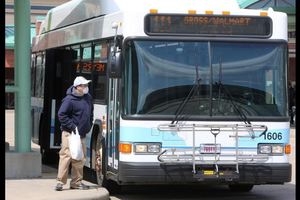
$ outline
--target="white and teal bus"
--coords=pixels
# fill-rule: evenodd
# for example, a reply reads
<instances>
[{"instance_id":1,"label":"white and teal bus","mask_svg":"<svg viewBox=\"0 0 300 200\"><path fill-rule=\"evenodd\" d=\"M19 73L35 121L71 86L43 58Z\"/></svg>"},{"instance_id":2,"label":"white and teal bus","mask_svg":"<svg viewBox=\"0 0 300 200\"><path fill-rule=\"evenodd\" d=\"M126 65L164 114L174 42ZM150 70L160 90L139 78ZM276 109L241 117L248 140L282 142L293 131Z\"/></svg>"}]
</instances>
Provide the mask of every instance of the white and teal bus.
<instances>
[{"instance_id":1,"label":"white and teal bus","mask_svg":"<svg viewBox=\"0 0 300 200\"><path fill-rule=\"evenodd\" d=\"M92 80L90 91L94 98L94 124L86 138L88 150L86 167L96 172L98 183L107 187L114 183L121 185L170 184L198 184L219 183L228 185L231 190L250 191L254 185L267 184L283 184L291 180L291 165L288 160L291 150L287 95L287 14L271 10L256 10L240 9L236 0L73 0L50 10L41 26L39 34L34 38L32 50L32 93L33 141L39 144L45 162L53 155L57 156L61 141L60 125L57 118L57 111L68 87L76 76L80 75Z\"/></svg>"}]
</instances>

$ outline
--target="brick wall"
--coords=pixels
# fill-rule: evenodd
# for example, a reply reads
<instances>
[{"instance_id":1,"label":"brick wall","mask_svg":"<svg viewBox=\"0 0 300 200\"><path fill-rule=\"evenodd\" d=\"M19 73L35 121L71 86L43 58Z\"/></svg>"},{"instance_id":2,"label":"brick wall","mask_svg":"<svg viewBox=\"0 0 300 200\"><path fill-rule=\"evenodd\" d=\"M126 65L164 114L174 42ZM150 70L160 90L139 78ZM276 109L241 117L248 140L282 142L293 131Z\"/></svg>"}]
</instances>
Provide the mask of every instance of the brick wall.
<instances>
[{"instance_id":1,"label":"brick wall","mask_svg":"<svg viewBox=\"0 0 300 200\"><path fill-rule=\"evenodd\" d=\"M5 68L13 68L14 66L14 50L12 49L5 49Z\"/></svg>"}]
</instances>

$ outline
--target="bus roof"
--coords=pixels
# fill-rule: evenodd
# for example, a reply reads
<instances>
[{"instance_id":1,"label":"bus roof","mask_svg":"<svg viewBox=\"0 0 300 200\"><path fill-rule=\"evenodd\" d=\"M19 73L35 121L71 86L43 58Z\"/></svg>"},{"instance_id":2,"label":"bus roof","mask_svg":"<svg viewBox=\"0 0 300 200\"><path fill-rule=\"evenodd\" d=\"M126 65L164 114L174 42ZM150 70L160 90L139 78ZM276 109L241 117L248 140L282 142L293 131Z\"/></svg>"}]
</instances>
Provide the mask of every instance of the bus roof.
<instances>
[{"instance_id":1,"label":"bus roof","mask_svg":"<svg viewBox=\"0 0 300 200\"><path fill-rule=\"evenodd\" d=\"M141 36L148 37L145 27L147 28L145 20L147 15L155 13L158 15L188 15L192 16L196 14L200 16L208 15L213 16L221 16L225 15L235 17L244 16L261 16L271 19L270 27L270 34L267 39L274 39L287 40L287 13L277 12L270 8L268 10L248 9L240 9L236 0L125 0L74 0L50 10L41 26L39 34L33 39L32 51L34 52L46 49L62 46L73 45L89 41L98 40L104 38L112 38L116 34L126 38L132 36ZM118 24L118 28L114 29L112 24ZM249 33L248 38L252 36Z\"/></svg>"},{"instance_id":2,"label":"bus roof","mask_svg":"<svg viewBox=\"0 0 300 200\"><path fill-rule=\"evenodd\" d=\"M189 10L236 10L240 8L236 0L73 0L68 2L49 10L46 17L41 26L39 34L46 32L76 23L92 18L105 15L110 14L121 11L125 12L128 11L132 12L137 11L144 11L148 13L150 9L155 9L161 12L170 13L179 13L186 12Z\"/></svg>"}]
</instances>

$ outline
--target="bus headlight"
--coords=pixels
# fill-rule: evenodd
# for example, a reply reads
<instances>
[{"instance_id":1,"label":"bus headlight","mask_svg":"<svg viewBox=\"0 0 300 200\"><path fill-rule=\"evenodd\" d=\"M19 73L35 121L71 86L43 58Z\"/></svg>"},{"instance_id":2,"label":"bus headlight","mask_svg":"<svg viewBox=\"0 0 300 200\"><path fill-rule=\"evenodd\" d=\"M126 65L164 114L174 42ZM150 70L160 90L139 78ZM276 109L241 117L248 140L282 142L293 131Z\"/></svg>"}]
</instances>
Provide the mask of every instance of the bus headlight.
<instances>
[{"instance_id":1,"label":"bus headlight","mask_svg":"<svg viewBox=\"0 0 300 200\"><path fill-rule=\"evenodd\" d=\"M159 153L161 148L161 143L135 143L134 146L134 152L138 154L152 154Z\"/></svg>"},{"instance_id":2,"label":"bus headlight","mask_svg":"<svg viewBox=\"0 0 300 200\"><path fill-rule=\"evenodd\" d=\"M258 152L262 154L270 154L271 152L271 146L267 144L259 144L258 148Z\"/></svg>"},{"instance_id":3,"label":"bus headlight","mask_svg":"<svg viewBox=\"0 0 300 200\"><path fill-rule=\"evenodd\" d=\"M149 152L154 153L159 153L160 151L161 146L160 148L161 145L159 144L149 144L148 147L148 152L151 153Z\"/></svg>"},{"instance_id":4,"label":"bus headlight","mask_svg":"<svg viewBox=\"0 0 300 200\"><path fill-rule=\"evenodd\" d=\"M283 144L258 144L258 153L263 154L269 154L273 155L274 153L274 155L279 154L283 154L284 150Z\"/></svg>"},{"instance_id":5,"label":"bus headlight","mask_svg":"<svg viewBox=\"0 0 300 200\"><path fill-rule=\"evenodd\" d=\"M282 145L283 144L276 144L272 145L272 153L275 154L283 154L284 148Z\"/></svg>"},{"instance_id":6,"label":"bus headlight","mask_svg":"<svg viewBox=\"0 0 300 200\"><path fill-rule=\"evenodd\" d=\"M146 153L147 151L147 145L145 144L136 144L135 147L135 152L138 153Z\"/></svg>"}]
</instances>

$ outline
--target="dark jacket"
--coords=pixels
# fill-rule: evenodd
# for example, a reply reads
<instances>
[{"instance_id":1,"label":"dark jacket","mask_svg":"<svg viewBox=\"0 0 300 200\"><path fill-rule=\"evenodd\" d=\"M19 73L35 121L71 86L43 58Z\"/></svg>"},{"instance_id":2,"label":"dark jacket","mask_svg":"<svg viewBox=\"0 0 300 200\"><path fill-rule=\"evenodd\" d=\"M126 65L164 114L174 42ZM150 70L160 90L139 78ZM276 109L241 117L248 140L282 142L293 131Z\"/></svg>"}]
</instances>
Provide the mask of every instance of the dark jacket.
<instances>
[{"instance_id":1,"label":"dark jacket","mask_svg":"<svg viewBox=\"0 0 300 200\"><path fill-rule=\"evenodd\" d=\"M92 126L93 120L93 106L92 97L90 94L86 94L82 96L77 96L72 93L73 89L72 85L66 92L67 96L62 100L62 103L58 112L58 118L61 124L61 130L69 132L75 131L76 126L77 127L80 135L82 136L80 137L85 137L86 135L90 130Z\"/></svg>"}]
</instances>

